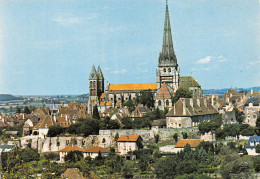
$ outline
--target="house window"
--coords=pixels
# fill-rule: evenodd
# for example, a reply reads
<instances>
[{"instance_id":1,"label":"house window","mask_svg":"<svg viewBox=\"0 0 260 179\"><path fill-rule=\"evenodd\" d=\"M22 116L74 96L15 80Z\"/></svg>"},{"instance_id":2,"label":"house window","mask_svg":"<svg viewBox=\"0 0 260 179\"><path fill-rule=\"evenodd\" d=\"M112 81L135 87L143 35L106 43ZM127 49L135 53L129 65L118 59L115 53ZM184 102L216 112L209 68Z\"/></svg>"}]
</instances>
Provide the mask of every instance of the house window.
<instances>
[{"instance_id":1,"label":"house window","mask_svg":"<svg viewBox=\"0 0 260 179\"><path fill-rule=\"evenodd\" d=\"M166 68L164 68L163 71L166 72Z\"/></svg>"},{"instance_id":2,"label":"house window","mask_svg":"<svg viewBox=\"0 0 260 179\"><path fill-rule=\"evenodd\" d=\"M161 106L161 100L158 101L158 106Z\"/></svg>"},{"instance_id":3,"label":"house window","mask_svg":"<svg viewBox=\"0 0 260 179\"><path fill-rule=\"evenodd\" d=\"M168 72L171 72L171 68L168 68Z\"/></svg>"},{"instance_id":4,"label":"house window","mask_svg":"<svg viewBox=\"0 0 260 179\"><path fill-rule=\"evenodd\" d=\"M166 100L166 106L169 106L169 102L170 101Z\"/></svg>"}]
</instances>

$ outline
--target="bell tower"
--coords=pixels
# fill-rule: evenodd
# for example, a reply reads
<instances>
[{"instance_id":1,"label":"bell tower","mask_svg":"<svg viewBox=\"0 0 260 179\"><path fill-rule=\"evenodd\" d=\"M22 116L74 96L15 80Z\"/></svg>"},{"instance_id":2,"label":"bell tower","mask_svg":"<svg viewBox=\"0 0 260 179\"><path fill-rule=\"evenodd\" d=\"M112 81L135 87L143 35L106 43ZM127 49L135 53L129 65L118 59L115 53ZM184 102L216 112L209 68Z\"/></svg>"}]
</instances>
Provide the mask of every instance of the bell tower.
<instances>
[{"instance_id":1,"label":"bell tower","mask_svg":"<svg viewBox=\"0 0 260 179\"><path fill-rule=\"evenodd\" d=\"M92 116L93 110L93 108L96 104L98 107L99 103L99 98L104 91L104 79L103 74L99 65L97 71L95 67L93 64L91 72L89 76L89 92L88 107L88 111Z\"/></svg>"},{"instance_id":2,"label":"bell tower","mask_svg":"<svg viewBox=\"0 0 260 179\"><path fill-rule=\"evenodd\" d=\"M158 68L156 73L157 79L157 89L161 88L163 84L164 83L175 91L178 89L179 85L180 77L180 72L179 74L177 59L174 51L172 37L170 22L169 12L168 8L168 4L167 0L166 1L166 8L165 17L164 28L163 39L162 50L159 55L158 64Z\"/></svg>"}]
</instances>

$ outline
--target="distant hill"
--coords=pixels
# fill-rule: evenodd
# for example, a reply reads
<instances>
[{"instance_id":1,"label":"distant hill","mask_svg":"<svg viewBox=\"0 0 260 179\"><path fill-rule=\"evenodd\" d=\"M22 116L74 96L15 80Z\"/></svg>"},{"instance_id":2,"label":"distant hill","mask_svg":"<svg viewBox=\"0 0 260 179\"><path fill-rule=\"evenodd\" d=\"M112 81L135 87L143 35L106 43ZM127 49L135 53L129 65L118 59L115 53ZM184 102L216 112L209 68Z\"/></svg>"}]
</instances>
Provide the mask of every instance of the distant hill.
<instances>
[{"instance_id":1,"label":"distant hill","mask_svg":"<svg viewBox=\"0 0 260 179\"><path fill-rule=\"evenodd\" d=\"M0 94L0 101L8 101L17 100L21 100L24 98L20 97L16 97L10 94Z\"/></svg>"},{"instance_id":2,"label":"distant hill","mask_svg":"<svg viewBox=\"0 0 260 179\"><path fill-rule=\"evenodd\" d=\"M212 94L221 96L225 96L223 95L231 88L225 88L221 89L203 89L203 94L206 96L212 95ZM240 92L245 91L247 93L251 91L251 89L254 89L254 91L258 92L260 91L260 87L252 87L248 88L233 88L237 90L237 92Z\"/></svg>"},{"instance_id":3,"label":"distant hill","mask_svg":"<svg viewBox=\"0 0 260 179\"><path fill-rule=\"evenodd\" d=\"M81 98L87 98L88 100L89 94L83 94L76 97Z\"/></svg>"}]
</instances>

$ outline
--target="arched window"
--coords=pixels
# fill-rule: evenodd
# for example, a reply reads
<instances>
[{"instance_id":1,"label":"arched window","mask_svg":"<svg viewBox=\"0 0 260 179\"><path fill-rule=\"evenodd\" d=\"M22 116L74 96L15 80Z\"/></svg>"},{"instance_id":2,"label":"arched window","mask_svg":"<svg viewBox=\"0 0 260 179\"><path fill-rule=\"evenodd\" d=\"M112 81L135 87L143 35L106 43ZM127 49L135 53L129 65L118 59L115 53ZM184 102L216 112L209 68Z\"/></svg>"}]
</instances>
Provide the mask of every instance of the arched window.
<instances>
[{"instance_id":1,"label":"arched window","mask_svg":"<svg viewBox=\"0 0 260 179\"><path fill-rule=\"evenodd\" d=\"M161 106L161 100L158 101L158 106Z\"/></svg>"},{"instance_id":2,"label":"arched window","mask_svg":"<svg viewBox=\"0 0 260 179\"><path fill-rule=\"evenodd\" d=\"M163 71L166 72L166 68L164 68Z\"/></svg>"},{"instance_id":3,"label":"arched window","mask_svg":"<svg viewBox=\"0 0 260 179\"><path fill-rule=\"evenodd\" d=\"M90 83L90 86L92 89L93 85L92 80Z\"/></svg>"},{"instance_id":4,"label":"arched window","mask_svg":"<svg viewBox=\"0 0 260 179\"><path fill-rule=\"evenodd\" d=\"M166 106L169 106L169 102L170 101L166 100Z\"/></svg>"},{"instance_id":5,"label":"arched window","mask_svg":"<svg viewBox=\"0 0 260 179\"><path fill-rule=\"evenodd\" d=\"M168 72L171 72L171 68L168 68Z\"/></svg>"}]
</instances>

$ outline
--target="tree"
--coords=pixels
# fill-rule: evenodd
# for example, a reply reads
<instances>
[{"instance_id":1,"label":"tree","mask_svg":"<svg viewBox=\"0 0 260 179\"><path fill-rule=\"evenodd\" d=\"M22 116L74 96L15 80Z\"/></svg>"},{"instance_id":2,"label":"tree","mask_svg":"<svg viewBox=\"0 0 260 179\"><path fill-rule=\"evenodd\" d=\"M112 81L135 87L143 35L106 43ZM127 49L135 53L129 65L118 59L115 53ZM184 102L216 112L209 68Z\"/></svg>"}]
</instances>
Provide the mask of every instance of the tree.
<instances>
[{"instance_id":1,"label":"tree","mask_svg":"<svg viewBox=\"0 0 260 179\"><path fill-rule=\"evenodd\" d=\"M68 152L69 153L65 156L64 160L70 162L75 162L80 161L83 157L83 152L75 150L76 151L72 151Z\"/></svg>"},{"instance_id":2,"label":"tree","mask_svg":"<svg viewBox=\"0 0 260 179\"><path fill-rule=\"evenodd\" d=\"M153 92L152 94L151 90L143 90L145 91L141 91L139 95L137 96L136 103L139 104L144 104L142 105L149 107L147 108L151 108L154 107L154 103Z\"/></svg>"},{"instance_id":3,"label":"tree","mask_svg":"<svg viewBox=\"0 0 260 179\"><path fill-rule=\"evenodd\" d=\"M173 137L176 143L178 140L178 133L175 133L173 136Z\"/></svg>"},{"instance_id":4,"label":"tree","mask_svg":"<svg viewBox=\"0 0 260 179\"><path fill-rule=\"evenodd\" d=\"M241 131L241 135L246 136L254 136L255 135L254 128L255 127L250 126L246 128Z\"/></svg>"},{"instance_id":5,"label":"tree","mask_svg":"<svg viewBox=\"0 0 260 179\"><path fill-rule=\"evenodd\" d=\"M96 104L93 108L93 118L96 119L100 119L100 118L99 114L98 109Z\"/></svg>"},{"instance_id":6,"label":"tree","mask_svg":"<svg viewBox=\"0 0 260 179\"><path fill-rule=\"evenodd\" d=\"M204 121L206 122L201 122L198 127L200 132L202 133L200 134L204 134L210 132L212 133L212 139L213 137L213 136L216 132L221 126L223 122L222 123L222 119L221 115L218 115L218 116L211 120L211 121L208 122Z\"/></svg>"},{"instance_id":7,"label":"tree","mask_svg":"<svg viewBox=\"0 0 260 179\"><path fill-rule=\"evenodd\" d=\"M32 113L31 112L30 109L26 106L25 107L23 113L28 114Z\"/></svg>"},{"instance_id":8,"label":"tree","mask_svg":"<svg viewBox=\"0 0 260 179\"><path fill-rule=\"evenodd\" d=\"M80 128L81 133L83 133L85 137L91 135L97 135L99 132L99 128L100 120L96 119L85 119Z\"/></svg>"},{"instance_id":9,"label":"tree","mask_svg":"<svg viewBox=\"0 0 260 179\"><path fill-rule=\"evenodd\" d=\"M35 149L27 148L28 149L24 149L20 151L21 160L25 161L23 162L38 161L40 159L40 155L39 154Z\"/></svg>"},{"instance_id":10,"label":"tree","mask_svg":"<svg viewBox=\"0 0 260 179\"><path fill-rule=\"evenodd\" d=\"M155 136L154 134L155 142L156 143L160 142L159 141L159 137L160 138L158 134L156 134Z\"/></svg>"},{"instance_id":11,"label":"tree","mask_svg":"<svg viewBox=\"0 0 260 179\"><path fill-rule=\"evenodd\" d=\"M157 178L173 178L177 175L177 171L176 168L178 164L177 161L178 161L176 156L170 156L172 157L168 157L164 159L159 160L156 164L154 169L154 173L155 173Z\"/></svg>"},{"instance_id":12,"label":"tree","mask_svg":"<svg viewBox=\"0 0 260 179\"><path fill-rule=\"evenodd\" d=\"M17 107L16 109L16 113L19 114L21 113L21 108Z\"/></svg>"},{"instance_id":13,"label":"tree","mask_svg":"<svg viewBox=\"0 0 260 179\"><path fill-rule=\"evenodd\" d=\"M226 136L230 136L239 138L240 132L240 130L239 125L235 124L225 124L223 129L225 133Z\"/></svg>"},{"instance_id":14,"label":"tree","mask_svg":"<svg viewBox=\"0 0 260 179\"><path fill-rule=\"evenodd\" d=\"M108 129L119 129L120 127L119 123L115 120L109 120L108 127Z\"/></svg>"},{"instance_id":15,"label":"tree","mask_svg":"<svg viewBox=\"0 0 260 179\"><path fill-rule=\"evenodd\" d=\"M257 144L256 147L256 153L260 153L260 144Z\"/></svg>"},{"instance_id":16,"label":"tree","mask_svg":"<svg viewBox=\"0 0 260 179\"><path fill-rule=\"evenodd\" d=\"M135 110L135 105L133 101L134 100L129 100L122 105L128 107L128 108L130 111L131 112Z\"/></svg>"},{"instance_id":17,"label":"tree","mask_svg":"<svg viewBox=\"0 0 260 179\"><path fill-rule=\"evenodd\" d=\"M55 137L62 133L63 133L63 129L60 125L56 125L54 126L50 126L47 134L48 137Z\"/></svg>"},{"instance_id":18,"label":"tree","mask_svg":"<svg viewBox=\"0 0 260 179\"><path fill-rule=\"evenodd\" d=\"M117 141L119 137L119 134L117 132L115 136L115 141Z\"/></svg>"},{"instance_id":19,"label":"tree","mask_svg":"<svg viewBox=\"0 0 260 179\"><path fill-rule=\"evenodd\" d=\"M244 120L244 116L242 112L240 112L236 107L235 109L235 114L237 122L239 122L239 124L243 124L242 123Z\"/></svg>"},{"instance_id":20,"label":"tree","mask_svg":"<svg viewBox=\"0 0 260 179\"><path fill-rule=\"evenodd\" d=\"M173 103L173 104L177 102L180 98L190 98L192 97L192 93L188 90L190 89L179 87L181 88L178 88L175 94L172 99Z\"/></svg>"},{"instance_id":21,"label":"tree","mask_svg":"<svg viewBox=\"0 0 260 179\"><path fill-rule=\"evenodd\" d=\"M252 171L252 163L246 160L244 160L234 151L229 149L229 147L225 146L223 146L220 151L219 155L214 159L220 163L220 173L224 179L235 178L243 178L245 179L250 178Z\"/></svg>"},{"instance_id":22,"label":"tree","mask_svg":"<svg viewBox=\"0 0 260 179\"><path fill-rule=\"evenodd\" d=\"M183 139L187 139L188 138L188 134L186 132L182 132L183 138Z\"/></svg>"},{"instance_id":23,"label":"tree","mask_svg":"<svg viewBox=\"0 0 260 179\"><path fill-rule=\"evenodd\" d=\"M125 178L133 178L133 175L132 170L129 168L130 167L125 164L122 169L122 176Z\"/></svg>"},{"instance_id":24,"label":"tree","mask_svg":"<svg viewBox=\"0 0 260 179\"><path fill-rule=\"evenodd\" d=\"M259 137L260 135L260 116L259 116L256 121L256 125L255 132Z\"/></svg>"}]
</instances>

